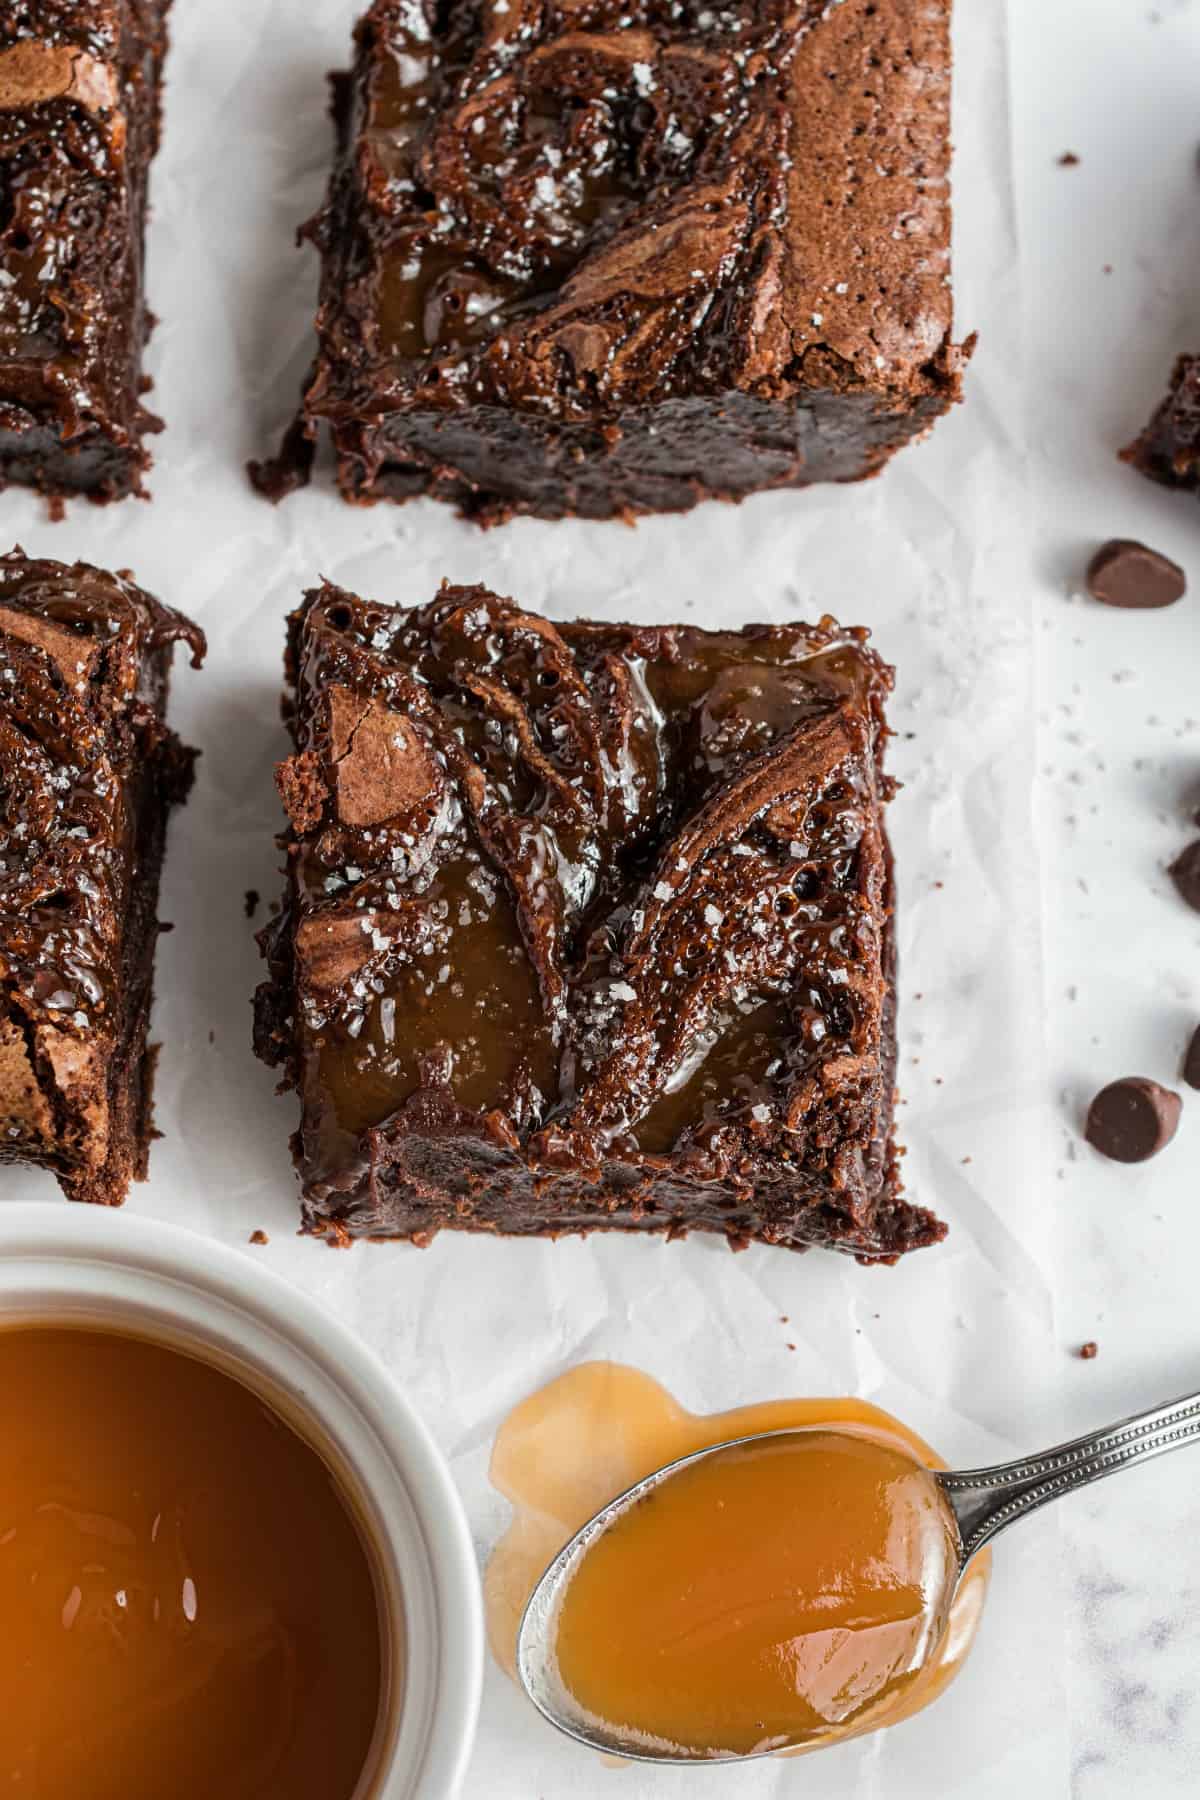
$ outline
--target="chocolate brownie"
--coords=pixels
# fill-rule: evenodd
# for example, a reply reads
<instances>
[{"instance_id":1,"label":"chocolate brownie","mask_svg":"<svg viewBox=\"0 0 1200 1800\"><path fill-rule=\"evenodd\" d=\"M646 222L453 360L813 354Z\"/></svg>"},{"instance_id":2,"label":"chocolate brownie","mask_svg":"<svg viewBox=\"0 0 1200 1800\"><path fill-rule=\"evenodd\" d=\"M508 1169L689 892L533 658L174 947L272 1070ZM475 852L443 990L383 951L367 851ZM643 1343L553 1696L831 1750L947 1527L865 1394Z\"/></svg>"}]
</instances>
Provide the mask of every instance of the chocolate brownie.
<instances>
[{"instance_id":1,"label":"chocolate brownie","mask_svg":"<svg viewBox=\"0 0 1200 1800\"><path fill-rule=\"evenodd\" d=\"M355 69L334 82L337 162L325 210L305 229L324 261L316 365L281 460L252 470L273 499L305 477L320 422L331 427L342 492L355 501L434 494L486 524L520 513L606 517L684 509L703 499L870 476L958 399L965 351L951 343L949 154L950 0L737 0L714 8L693 0L493 0L376 0L358 27Z\"/></svg>"},{"instance_id":2,"label":"chocolate brownie","mask_svg":"<svg viewBox=\"0 0 1200 1800\"><path fill-rule=\"evenodd\" d=\"M1167 395L1140 436L1120 453L1122 458L1147 477L1168 486L1200 492L1200 356L1180 355L1175 363Z\"/></svg>"},{"instance_id":3,"label":"chocolate brownie","mask_svg":"<svg viewBox=\"0 0 1200 1800\"><path fill-rule=\"evenodd\" d=\"M613 1227L680 1234L695 1228L799 1249L820 1243L878 1260L939 1240L944 1227L901 1199L892 1139L895 1038L891 864L881 809L891 790L881 767L890 672L857 632L835 624L748 627L741 632L591 623L553 624L480 587L445 587L429 606L395 611L325 585L291 620L294 754L278 771L289 822L289 886L281 914L261 936L272 977L258 992L256 1047L301 1094L302 1122L294 1145L307 1229L340 1242L366 1234L427 1240L443 1226L529 1235Z\"/></svg>"},{"instance_id":4,"label":"chocolate brownie","mask_svg":"<svg viewBox=\"0 0 1200 1800\"><path fill-rule=\"evenodd\" d=\"M80 492L105 502L138 490L149 461L142 435L161 426L143 406L142 354L148 325L143 293L143 234L148 170L159 140L161 71L169 0L0 0L0 484L27 483L56 498Z\"/></svg>"},{"instance_id":5,"label":"chocolate brownie","mask_svg":"<svg viewBox=\"0 0 1200 1800\"><path fill-rule=\"evenodd\" d=\"M205 643L198 629L133 585L129 578L89 567L33 560L16 551L0 559L0 1162L27 1161L51 1168L69 1197L112 1205L122 1202L131 1179L144 1175L150 1136L150 1072L146 1035L158 925L156 907L168 811L190 788L194 756L164 724L172 646L183 638L198 665Z\"/></svg>"}]
</instances>

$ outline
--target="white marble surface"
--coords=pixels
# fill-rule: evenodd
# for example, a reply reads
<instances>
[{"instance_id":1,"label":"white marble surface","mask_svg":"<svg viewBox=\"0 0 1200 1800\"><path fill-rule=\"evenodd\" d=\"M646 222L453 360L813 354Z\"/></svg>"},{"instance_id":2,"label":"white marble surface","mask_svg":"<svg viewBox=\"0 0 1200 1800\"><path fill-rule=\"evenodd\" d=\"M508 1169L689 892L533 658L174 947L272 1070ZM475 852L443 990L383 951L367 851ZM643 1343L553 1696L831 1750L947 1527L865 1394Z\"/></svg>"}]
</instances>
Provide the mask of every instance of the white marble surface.
<instances>
[{"instance_id":1,"label":"white marble surface","mask_svg":"<svg viewBox=\"0 0 1200 1800\"><path fill-rule=\"evenodd\" d=\"M1134 1172L1106 1164L1079 1141L1079 1117L1092 1091L1112 1076L1140 1071L1177 1087L1180 1051L1200 1015L1200 919L1179 902L1164 867L1192 836L1200 791L1200 506L1141 481L1114 459L1162 392L1174 349L1200 349L1200 4L1175 0L1012 0L1015 134L1027 311L1030 433L1038 517L1029 570L1037 607L1040 675L1039 805L1045 886L1046 996L1057 1119L1056 1167L1043 1197L1058 1234L1056 1301L1063 1402L1073 1431L1200 1385L1199 1096L1188 1093L1178 1139L1158 1160ZM1093 1489L1061 1510L1071 1588L1068 1660L1073 1796L1085 1800L1194 1795L1200 1785L1200 1711L1196 1682L1200 1561L1195 1528L1196 1459L1193 1451ZM1196 591L1170 612L1140 617L1081 600L1076 584L1091 547L1110 534L1142 537L1182 562ZM1100 1344L1096 1361L1079 1362L1068 1351L1090 1337ZM1065 1791L1049 1773L1039 1795ZM1066 150L1082 158L1075 168L1057 165Z\"/></svg>"}]
</instances>

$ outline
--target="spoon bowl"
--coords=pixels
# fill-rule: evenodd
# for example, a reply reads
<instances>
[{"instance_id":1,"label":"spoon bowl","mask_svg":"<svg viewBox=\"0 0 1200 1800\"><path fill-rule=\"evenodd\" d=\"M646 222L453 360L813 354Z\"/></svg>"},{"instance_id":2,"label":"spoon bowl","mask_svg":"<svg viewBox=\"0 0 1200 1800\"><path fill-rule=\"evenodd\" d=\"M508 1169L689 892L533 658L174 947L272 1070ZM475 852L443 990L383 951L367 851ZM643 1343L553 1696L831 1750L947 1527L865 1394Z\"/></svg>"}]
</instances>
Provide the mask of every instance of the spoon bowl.
<instances>
[{"instance_id":1,"label":"spoon bowl","mask_svg":"<svg viewBox=\"0 0 1200 1800\"><path fill-rule=\"evenodd\" d=\"M613 1755L648 1762L731 1762L824 1743L862 1731L866 1718L896 1710L895 1690L930 1661L942 1637L961 1566L961 1549L949 1508L920 1457L854 1427L787 1426L721 1440L665 1464L602 1508L561 1550L531 1595L518 1635L517 1675L542 1714L574 1739ZM705 1712L685 1706L674 1726L609 1722L631 1699L619 1674L616 1691L586 1707L571 1674L572 1659L591 1634L606 1647L603 1668L585 1670L587 1681L605 1686L643 1652L654 1663L644 1691L664 1683L678 1706L681 1686L720 1684L725 1726L698 1742ZM817 1490L834 1547L864 1551L861 1587L809 1573L805 1511L779 1529L781 1498L754 1485L762 1475L800 1496ZM599 1542L655 1491L689 1476L693 1472L688 1513L668 1520L663 1541L621 1546L622 1569L614 1569L615 1547ZM755 1544L743 1589L724 1590L724 1543ZM771 1452L698 1484L694 1473L713 1459L769 1446ZM665 1605L653 1600L649 1619L622 1600L614 1617L612 1593L653 1594L661 1580ZM580 1576L592 1594L583 1604L589 1630L573 1628L567 1596ZM697 1531L714 1545L698 1583L688 1580ZM755 1531L764 1504L777 1510L775 1539ZM890 1587L880 1590L873 1571L894 1551L900 1562L889 1566ZM723 1644L729 1618L736 1612L750 1635ZM758 1668L765 1684L751 1703L739 1690ZM608 1560L600 1569L590 1559L598 1549ZM666 1635L651 1645L660 1618ZM848 1470L855 1488L842 1487ZM859 1493L871 1495L865 1511Z\"/></svg>"},{"instance_id":2,"label":"spoon bowl","mask_svg":"<svg viewBox=\"0 0 1200 1800\"><path fill-rule=\"evenodd\" d=\"M774 1752L764 1751L748 1756L735 1753L702 1754L683 1746L649 1747L646 1742L598 1719L586 1718L571 1703L558 1673L555 1651L555 1625L563 1596L584 1557L601 1535L663 1483L716 1454L769 1440L797 1435L795 1431L786 1430L756 1433L711 1445L668 1463L622 1493L591 1518L562 1549L540 1579L527 1604L519 1627L516 1666L522 1687L542 1715L562 1733L591 1748L627 1760L649 1763L702 1762L706 1764L750 1761Z\"/></svg>"}]
</instances>

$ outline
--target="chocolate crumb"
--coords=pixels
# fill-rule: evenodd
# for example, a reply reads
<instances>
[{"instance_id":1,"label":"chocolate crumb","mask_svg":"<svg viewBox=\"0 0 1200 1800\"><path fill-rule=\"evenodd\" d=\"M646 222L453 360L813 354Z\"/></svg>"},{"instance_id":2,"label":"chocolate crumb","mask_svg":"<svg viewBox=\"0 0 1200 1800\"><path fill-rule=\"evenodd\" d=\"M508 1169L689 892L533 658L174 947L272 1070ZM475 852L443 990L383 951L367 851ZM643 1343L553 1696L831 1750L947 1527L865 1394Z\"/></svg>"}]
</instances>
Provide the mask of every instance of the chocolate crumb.
<instances>
[{"instance_id":1,"label":"chocolate crumb","mask_svg":"<svg viewBox=\"0 0 1200 1800\"><path fill-rule=\"evenodd\" d=\"M260 903L260 894L256 889L250 888L245 891L244 900L245 917L250 920L254 917Z\"/></svg>"},{"instance_id":2,"label":"chocolate crumb","mask_svg":"<svg viewBox=\"0 0 1200 1800\"><path fill-rule=\"evenodd\" d=\"M269 1238L266 1232L261 1229L255 1229L250 1235L248 1240L251 1245L262 1246L269 1244Z\"/></svg>"},{"instance_id":3,"label":"chocolate crumb","mask_svg":"<svg viewBox=\"0 0 1200 1800\"><path fill-rule=\"evenodd\" d=\"M1094 1360L1098 1354L1098 1343L1094 1340L1090 1340L1079 1346L1078 1355L1083 1360Z\"/></svg>"}]
</instances>

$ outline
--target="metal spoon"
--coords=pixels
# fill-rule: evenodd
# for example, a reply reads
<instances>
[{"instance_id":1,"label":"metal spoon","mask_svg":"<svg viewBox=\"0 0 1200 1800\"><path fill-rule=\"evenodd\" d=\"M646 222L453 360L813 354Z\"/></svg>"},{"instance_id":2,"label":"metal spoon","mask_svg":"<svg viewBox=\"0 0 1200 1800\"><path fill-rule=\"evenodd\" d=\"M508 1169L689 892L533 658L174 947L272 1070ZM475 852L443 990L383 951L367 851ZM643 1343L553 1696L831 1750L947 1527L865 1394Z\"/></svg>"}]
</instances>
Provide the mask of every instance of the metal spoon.
<instances>
[{"instance_id":1,"label":"metal spoon","mask_svg":"<svg viewBox=\"0 0 1200 1800\"><path fill-rule=\"evenodd\" d=\"M1102 1478L1200 1438L1200 1393L1128 1418L1037 1455L986 1468L963 1471L931 1471L941 1487L957 1524L961 1544L956 1586L975 1554L999 1532L1047 1503ZM603 1507L569 1542L545 1571L526 1606L518 1633L517 1668L522 1687L539 1711L562 1732L589 1747L631 1760L650 1763L749 1761L752 1756L702 1754L688 1749L648 1751L643 1740L636 1741L598 1723L585 1722L564 1710L564 1695L554 1673L553 1630L559 1601L577 1566L595 1539L650 1491L675 1474L721 1450L796 1433L786 1430L754 1434L707 1447L664 1466Z\"/></svg>"}]
</instances>

